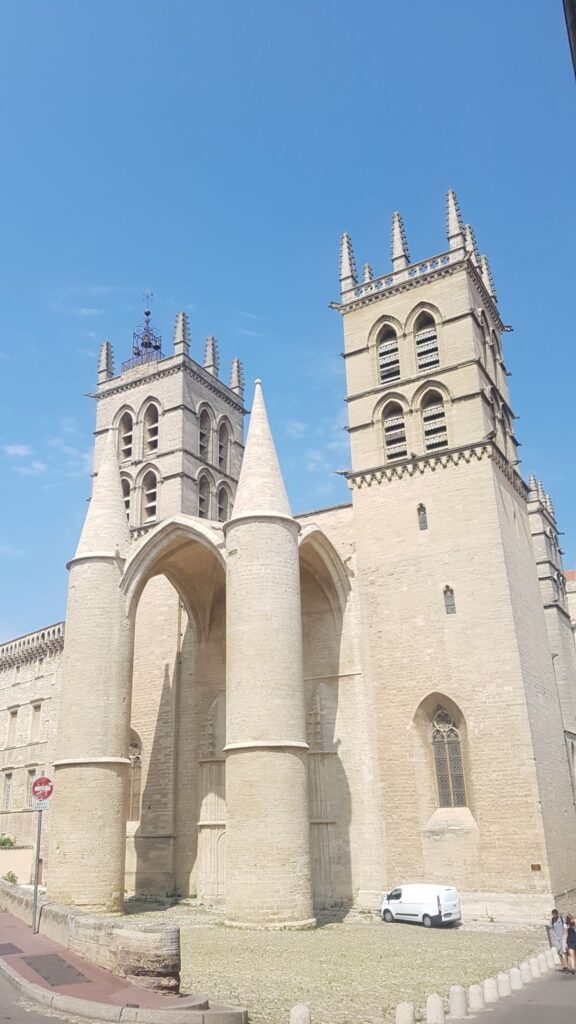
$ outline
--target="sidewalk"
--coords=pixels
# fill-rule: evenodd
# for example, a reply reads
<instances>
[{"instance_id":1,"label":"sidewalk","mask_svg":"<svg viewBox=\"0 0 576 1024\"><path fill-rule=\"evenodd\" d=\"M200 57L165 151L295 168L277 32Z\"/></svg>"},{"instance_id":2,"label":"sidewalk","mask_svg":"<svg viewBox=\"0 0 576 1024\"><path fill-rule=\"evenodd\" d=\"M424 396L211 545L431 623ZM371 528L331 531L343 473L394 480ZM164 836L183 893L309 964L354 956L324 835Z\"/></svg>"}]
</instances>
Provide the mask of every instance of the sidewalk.
<instances>
[{"instance_id":1,"label":"sidewalk","mask_svg":"<svg viewBox=\"0 0 576 1024\"><path fill-rule=\"evenodd\" d=\"M165 1021L178 1024L245 1024L247 1017L245 1010L216 1004L203 995L169 996L138 986L127 980L116 976L84 959L40 934L34 935L31 929L21 921L5 912L0 912L0 973L20 989L28 997L58 1010L98 1019L113 1021L130 1021L142 1024L161 1024Z\"/></svg>"},{"instance_id":2,"label":"sidewalk","mask_svg":"<svg viewBox=\"0 0 576 1024\"><path fill-rule=\"evenodd\" d=\"M523 989L483 1012L480 1016L491 1024L576 1024L576 976L564 973L558 969L531 983Z\"/></svg>"}]
</instances>

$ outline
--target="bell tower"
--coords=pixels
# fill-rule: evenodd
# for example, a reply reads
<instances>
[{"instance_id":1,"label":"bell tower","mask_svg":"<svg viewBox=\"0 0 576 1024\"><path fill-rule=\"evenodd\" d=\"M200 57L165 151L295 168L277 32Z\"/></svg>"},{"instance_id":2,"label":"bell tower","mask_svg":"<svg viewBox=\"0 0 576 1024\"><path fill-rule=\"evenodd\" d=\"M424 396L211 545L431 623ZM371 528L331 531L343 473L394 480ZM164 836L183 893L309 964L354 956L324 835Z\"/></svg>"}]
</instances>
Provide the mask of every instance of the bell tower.
<instances>
[{"instance_id":1,"label":"bell tower","mask_svg":"<svg viewBox=\"0 0 576 1024\"><path fill-rule=\"evenodd\" d=\"M575 871L554 837L562 820L576 843L576 819L557 684L552 663L527 514L528 489L519 472L516 436L500 337L507 329L501 317L488 258L480 255L472 228L464 224L454 190L448 191L446 206L447 246L435 255L413 262L400 213L392 217L392 268L377 275L367 263L358 276L350 236L343 235L340 262L341 298L337 308L343 318L351 465L347 478L351 490L362 623L362 659L376 724L379 810L387 837L386 882L409 877L441 882L448 876L463 891L490 891L495 883L511 893L556 894L576 887ZM462 755L438 746L438 722L447 723ZM516 814L508 794L521 794L527 813ZM496 864L494 850L510 849L510 865ZM541 767L553 756L552 776Z\"/></svg>"}]
</instances>

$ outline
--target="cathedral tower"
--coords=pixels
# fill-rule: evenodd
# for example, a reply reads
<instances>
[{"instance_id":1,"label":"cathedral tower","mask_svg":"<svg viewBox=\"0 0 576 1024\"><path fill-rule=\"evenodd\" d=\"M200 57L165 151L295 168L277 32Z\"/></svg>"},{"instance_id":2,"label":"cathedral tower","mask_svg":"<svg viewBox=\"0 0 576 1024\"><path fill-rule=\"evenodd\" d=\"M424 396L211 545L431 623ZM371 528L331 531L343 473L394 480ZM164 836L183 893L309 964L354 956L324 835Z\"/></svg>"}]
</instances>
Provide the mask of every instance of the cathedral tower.
<instances>
[{"instance_id":1,"label":"cathedral tower","mask_svg":"<svg viewBox=\"0 0 576 1024\"><path fill-rule=\"evenodd\" d=\"M412 263L401 216L394 213L392 228L392 271L375 277L369 264L358 281L350 237L343 236L340 270L351 453L349 480L353 501L362 621L363 665L373 693L375 721L382 741L378 747L381 810L387 833L387 885L409 877L452 882L464 890L506 889L512 893L562 893L576 887L576 872L566 852L576 839L576 817L557 691L534 562L526 505L528 490L519 473L516 437L501 343L502 323L488 259L479 253L472 228L463 223L454 191L447 195L447 248L435 256ZM511 852L505 863L497 852L504 847Z\"/></svg>"}]
</instances>

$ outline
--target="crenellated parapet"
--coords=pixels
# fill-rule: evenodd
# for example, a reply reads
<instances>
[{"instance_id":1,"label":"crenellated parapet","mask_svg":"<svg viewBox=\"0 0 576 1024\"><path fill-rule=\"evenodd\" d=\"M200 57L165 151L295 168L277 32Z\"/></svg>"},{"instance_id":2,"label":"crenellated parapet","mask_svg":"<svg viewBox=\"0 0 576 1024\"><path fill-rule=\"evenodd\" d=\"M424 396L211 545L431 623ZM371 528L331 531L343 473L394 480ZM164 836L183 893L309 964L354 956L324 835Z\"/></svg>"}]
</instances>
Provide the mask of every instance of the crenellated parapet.
<instances>
[{"instance_id":1,"label":"crenellated parapet","mask_svg":"<svg viewBox=\"0 0 576 1024\"><path fill-rule=\"evenodd\" d=\"M64 642L65 623L61 622L35 632L23 636L0 646L0 671L9 668L40 660L53 655L63 650Z\"/></svg>"}]
</instances>

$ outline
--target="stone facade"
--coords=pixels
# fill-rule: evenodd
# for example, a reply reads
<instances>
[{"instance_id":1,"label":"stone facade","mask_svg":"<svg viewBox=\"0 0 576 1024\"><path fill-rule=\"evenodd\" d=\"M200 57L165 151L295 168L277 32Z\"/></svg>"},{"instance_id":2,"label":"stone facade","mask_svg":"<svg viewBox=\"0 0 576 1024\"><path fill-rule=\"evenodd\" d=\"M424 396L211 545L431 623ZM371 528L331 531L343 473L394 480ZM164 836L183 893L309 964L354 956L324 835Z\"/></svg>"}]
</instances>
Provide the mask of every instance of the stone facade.
<instances>
[{"instance_id":1,"label":"stone facade","mask_svg":"<svg viewBox=\"0 0 576 1024\"><path fill-rule=\"evenodd\" d=\"M383 890L405 880L450 881L473 899L529 907L553 897L568 906L575 895L576 655L554 509L540 482L521 478L501 335L502 325L489 265L448 193L448 248L429 260L411 264L401 217L392 218L392 272L376 279L367 264L358 282L350 239L344 235L341 258L341 297L351 453L351 504L292 517L258 384L243 458L243 380L237 360L228 386L219 380L216 340L209 338L203 366L190 358L187 317L177 317L173 355L162 357L147 318L142 349L115 375L110 345L102 346L98 384L94 492L79 548L72 561L64 665L59 650L31 662L24 689L8 651L36 649L27 639L0 648L7 749L2 752L4 773L26 770L30 749L14 731L11 707L29 708L47 692L63 706L56 739L54 714L41 753L56 775L48 885L54 899L99 910L119 909L124 891L148 896L196 893L205 901L226 901L227 919L235 925L303 926L324 906L375 905ZM27 823L14 804L0 827L22 838ZM89 814L79 806L78 789L91 794Z\"/></svg>"}]
</instances>

